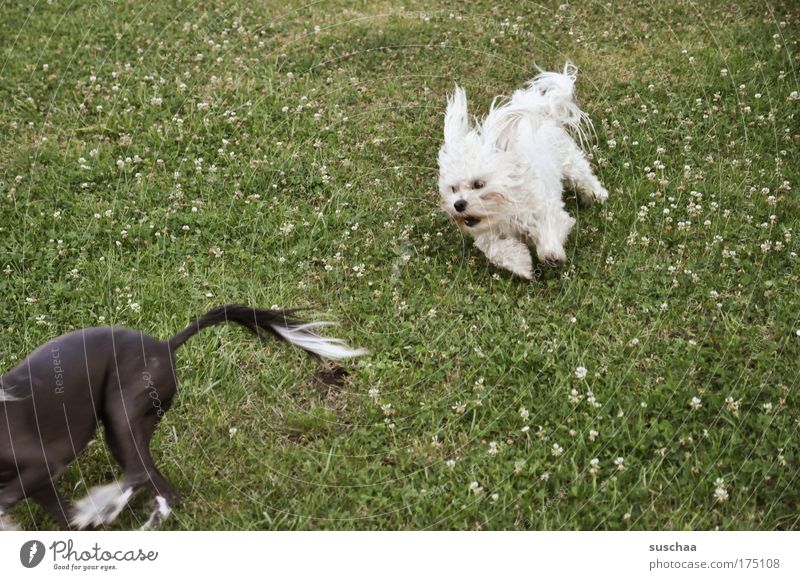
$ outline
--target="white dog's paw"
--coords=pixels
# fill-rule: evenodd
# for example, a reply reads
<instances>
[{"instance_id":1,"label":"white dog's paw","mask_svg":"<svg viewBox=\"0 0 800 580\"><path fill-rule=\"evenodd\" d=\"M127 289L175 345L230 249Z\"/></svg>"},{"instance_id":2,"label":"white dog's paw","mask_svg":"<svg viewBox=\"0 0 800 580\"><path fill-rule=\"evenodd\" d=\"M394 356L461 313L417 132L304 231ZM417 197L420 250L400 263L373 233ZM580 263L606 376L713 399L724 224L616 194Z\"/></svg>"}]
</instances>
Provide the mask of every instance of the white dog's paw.
<instances>
[{"instance_id":1,"label":"white dog's paw","mask_svg":"<svg viewBox=\"0 0 800 580\"><path fill-rule=\"evenodd\" d=\"M608 191L603 187L601 187L593 193L593 198L599 203L605 203L609 196Z\"/></svg>"},{"instance_id":2,"label":"white dog's paw","mask_svg":"<svg viewBox=\"0 0 800 580\"><path fill-rule=\"evenodd\" d=\"M533 265L530 253L527 250L523 253L518 253L506 260L500 265L514 274L524 279L531 280L533 275Z\"/></svg>"},{"instance_id":3,"label":"white dog's paw","mask_svg":"<svg viewBox=\"0 0 800 580\"><path fill-rule=\"evenodd\" d=\"M539 261L546 265L555 267L563 265L566 261L566 252L563 246L554 244L546 246L537 247L537 254Z\"/></svg>"},{"instance_id":4,"label":"white dog's paw","mask_svg":"<svg viewBox=\"0 0 800 580\"><path fill-rule=\"evenodd\" d=\"M595 189L582 189L578 190L578 193L581 203L588 206L594 203L603 204L608 199L609 195L608 191L602 186L598 185Z\"/></svg>"}]
</instances>

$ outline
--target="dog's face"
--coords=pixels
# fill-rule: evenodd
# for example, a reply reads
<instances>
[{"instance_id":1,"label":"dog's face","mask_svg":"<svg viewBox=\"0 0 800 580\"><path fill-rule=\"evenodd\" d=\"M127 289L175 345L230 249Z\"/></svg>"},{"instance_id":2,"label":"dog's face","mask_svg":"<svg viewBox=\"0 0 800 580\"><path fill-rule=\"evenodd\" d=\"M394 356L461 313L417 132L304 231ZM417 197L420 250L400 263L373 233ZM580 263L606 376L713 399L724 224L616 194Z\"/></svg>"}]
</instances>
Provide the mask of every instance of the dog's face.
<instances>
[{"instance_id":1,"label":"dog's face","mask_svg":"<svg viewBox=\"0 0 800 580\"><path fill-rule=\"evenodd\" d=\"M481 127L472 128L469 121L465 91L458 86L448 102L444 128L444 143L439 152L439 186L442 208L465 232L476 235L495 226L509 214L511 202L511 190L517 181L516 177L518 164L516 156Z\"/></svg>"}]
</instances>

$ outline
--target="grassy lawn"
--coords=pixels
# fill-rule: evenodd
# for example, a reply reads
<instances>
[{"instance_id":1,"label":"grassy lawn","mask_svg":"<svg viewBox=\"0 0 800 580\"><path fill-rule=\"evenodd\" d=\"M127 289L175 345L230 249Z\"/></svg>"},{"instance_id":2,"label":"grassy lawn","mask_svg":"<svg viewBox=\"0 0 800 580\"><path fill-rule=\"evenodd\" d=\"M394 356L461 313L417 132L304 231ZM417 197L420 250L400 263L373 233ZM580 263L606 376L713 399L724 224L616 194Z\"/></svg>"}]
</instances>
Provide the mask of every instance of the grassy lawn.
<instances>
[{"instance_id":1,"label":"grassy lawn","mask_svg":"<svg viewBox=\"0 0 800 580\"><path fill-rule=\"evenodd\" d=\"M47 338L84 326L120 323L166 339L209 308L224 303L312 307L317 316L341 321L333 333L373 354L346 365L351 372L341 390L315 383L313 362L284 344L257 342L236 327L207 329L178 353L181 391L153 441L156 459L184 496L166 529L800 529L800 291L798 186L800 7L787 2L478 2L466 3L325 1L294 9L288 1L3 1L0 9L0 369L7 370ZM534 74L533 62L557 69L569 58L581 67L577 94L596 127L593 161L611 196L607 206L587 208L567 203L578 222L569 240L567 267L540 270L530 284L492 268L437 208L436 165L446 95L456 81L466 86L475 113L483 114L495 93L509 93ZM101 436L61 479L62 490L73 500L119 475ZM13 514L26 529L51 529L37 506L22 503ZM149 512L141 495L114 528L139 526Z\"/></svg>"}]
</instances>

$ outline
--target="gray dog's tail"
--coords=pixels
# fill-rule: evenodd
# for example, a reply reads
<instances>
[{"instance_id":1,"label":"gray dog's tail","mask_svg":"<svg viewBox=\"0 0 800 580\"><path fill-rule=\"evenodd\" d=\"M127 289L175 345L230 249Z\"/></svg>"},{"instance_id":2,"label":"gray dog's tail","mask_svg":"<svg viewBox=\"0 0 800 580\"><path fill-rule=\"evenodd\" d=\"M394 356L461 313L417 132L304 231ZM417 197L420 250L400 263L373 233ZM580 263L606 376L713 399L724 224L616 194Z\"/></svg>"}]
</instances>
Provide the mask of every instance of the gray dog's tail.
<instances>
[{"instance_id":1,"label":"gray dog's tail","mask_svg":"<svg viewBox=\"0 0 800 580\"><path fill-rule=\"evenodd\" d=\"M305 322L294 317L297 310L263 310L241 305L230 304L221 306L210 311L168 340L169 348L174 351L202 329L222 323L233 322L246 328L256 335L261 337L265 331L276 339L288 342L318 357L335 360L360 356L368 352L364 349L352 349L340 339L323 337L315 333L312 329L335 324L331 322Z\"/></svg>"}]
</instances>

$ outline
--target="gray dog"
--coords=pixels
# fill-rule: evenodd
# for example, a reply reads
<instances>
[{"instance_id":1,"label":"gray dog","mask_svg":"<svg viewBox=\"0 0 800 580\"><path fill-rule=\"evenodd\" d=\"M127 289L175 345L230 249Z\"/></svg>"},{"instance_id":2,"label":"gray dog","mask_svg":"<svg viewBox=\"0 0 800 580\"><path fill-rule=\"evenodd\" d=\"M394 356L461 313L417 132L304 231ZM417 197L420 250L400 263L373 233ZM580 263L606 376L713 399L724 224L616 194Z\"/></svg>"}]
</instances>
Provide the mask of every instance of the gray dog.
<instances>
[{"instance_id":1,"label":"gray dog","mask_svg":"<svg viewBox=\"0 0 800 580\"><path fill-rule=\"evenodd\" d=\"M150 442L157 424L170 405L177 390L174 352L201 329L225 322L236 322L257 335L266 333L295 345L315 356L325 359L341 359L365 354L365 350L349 348L343 341L318 336L312 329L331 323L320 322L304 323L294 318L295 310L261 310L239 305L225 305L212 310L165 342L135 330L118 327L92 327L65 334L39 347L15 368L0 378L0 530L16 529L7 511L21 500L31 498L41 504L61 525L79 529L111 524L138 489L147 487L155 497L154 509L142 529L152 529L167 517L179 494L157 468L150 454ZM55 480L82 451L95 433L98 422L102 422L111 452L124 471L123 481L94 488L69 509L55 487Z\"/></svg>"}]
</instances>

